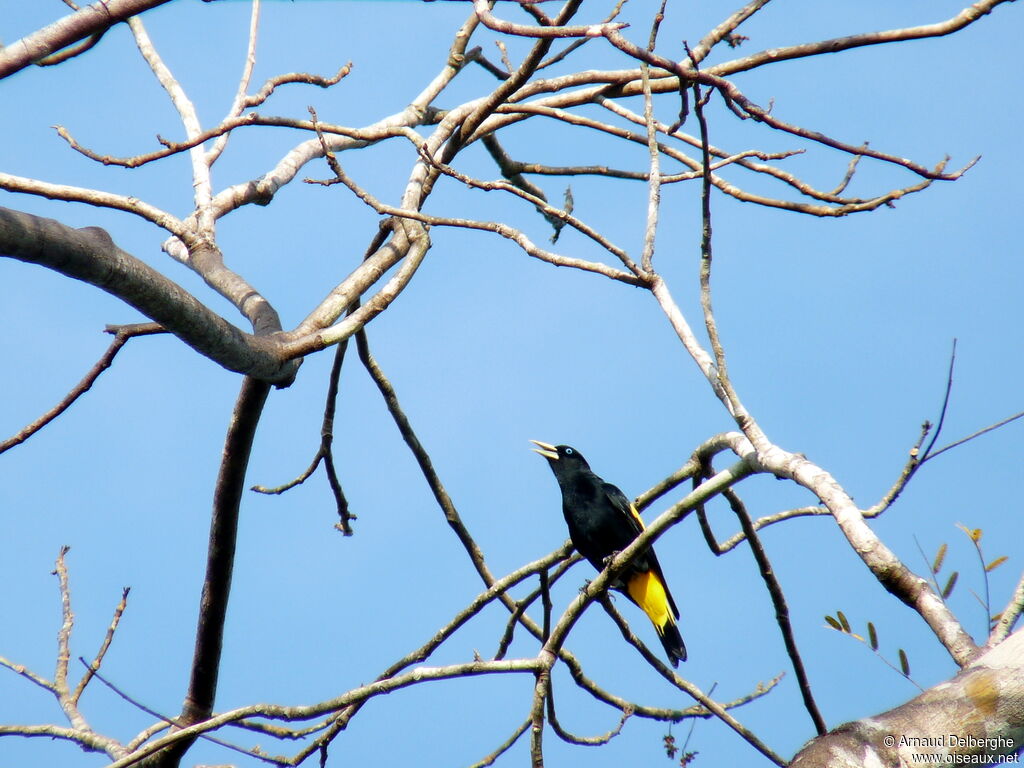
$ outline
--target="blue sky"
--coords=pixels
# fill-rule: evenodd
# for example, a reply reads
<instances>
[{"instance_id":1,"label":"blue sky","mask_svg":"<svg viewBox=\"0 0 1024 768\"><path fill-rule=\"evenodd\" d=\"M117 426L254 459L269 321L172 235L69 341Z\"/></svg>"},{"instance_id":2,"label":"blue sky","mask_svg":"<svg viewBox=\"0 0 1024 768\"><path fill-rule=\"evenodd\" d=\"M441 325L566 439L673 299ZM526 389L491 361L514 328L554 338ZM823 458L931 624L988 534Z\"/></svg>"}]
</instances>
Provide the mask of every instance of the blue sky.
<instances>
[{"instance_id":1,"label":"blue sky","mask_svg":"<svg viewBox=\"0 0 1024 768\"><path fill-rule=\"evenodd\" d=\"M787 120L923 162L982 160L966 175L872 213L822 220L714 197L716 310L735 385L770 438L826 468L866 507L894 481L923 420L938 418L952 338L958 338L956 378L942 444L1021 410L1023 270L1019 240L1020 9L1003 7L958 35L780 64L735 78L746 94ZM557 547L566 537L556 485L527 439L573 443L603 476L634 496L683 463L700 441L733 426L650 297L636 289L535 261L493 235L434 229L433 248L408 289L369 329L372 348L493 571L502 574ZM0 459L2 613L0 655L51 676L60 613L52 561L66 543L77 619L74 653L94 655L123 586L133 587L128 609L103 669L110 679L157 711L177 712L187 679L217 459L239 380L168 336L132 340L94 389L58 421ZM311 703L364 682L436 631L482 588L355 355L345 362L336 428L339 471L357 519L352 539L335 532L332 502L322 474L281 498L246 497L217 708L258 702ZM136 171L101 167L71 152L49 127L59 123L96 150L124 155L156 148L154 136L181 137L176 117L123 27L112 30L92 52L57 68L27 70L1 82L0 171L132 194L184 216L192 194L187 162L180 157ZM829 726L892 708L918 691L860 645L825 627L823 616L841 608L859 630L871 619L889 660L906 648L916 682L927 688L955 673L954 665L920 620L874 583L828 517L793 521L766 531L763 540L784 588L815 692ZM349 60L354 72L333 90L284 87L259 112L304 117L310 103L330 122L362 125L401 108L444 63L452 33L468 12L463 3L277 2L265 4L255 83L285 70L330 73ZM786 671L778 690L735 714L786 757L812 736L762 582L744 547L718 559L709 554L693 519L662 537L657 549L679 606L690 659L680 671L724 701ZM1012 425L935 459L873 529L918 573L942 541L950 544L946 568L962 574L950 604L977 638L984 631L983 580L973 548L955 524L984 528L985 555L1011 558L990 576L993 611L1001 609L1020 573L1020 425ZM0 343L8 370L0 390L0 434L11 434L63 396L109 344L102 327L142 319L116 299L35 266L0 261ZM219 223L220 248L293 326L359 261L377 217L345 191L294 183L265 208L244 208ZM331 749L338 763L467 765L494 749L528 713L532 677L423 685L370 703ZM144 15L155 43L210 126L228 110L244 55L248 3L176 3ZM748 50L948 18L960 4L922 2L775 3L742 28ZM278 484L300 472L317 448L330 353L308 358L294 387L271 393L250 466L251 483ZM602 686L648 703L683 707L690 703L646 668L600 610L586 613L568 643ZM4 193L0 203L80 226L104 226L121 247L156 266L235 322L239 319L193 275L160 253L161 231L121 213ZM697 186L666 187L656 262L693 325L699 325ZM645 168L645 152L534 120L509 130L504 145L522 160ZM637 255L642 241L647 188L641 183L572 179L576 213ZM568 747L547 734L548 764L662 765L665 725L636 719L605 748ZM261 175L301 138L283 129L248 129L235 136L215 172L216 189ZM507 220L544 244L547 226L531 209L450 183L441 185L426 207L430 213ZM385 201L396 203L414 156L405 142L344 155L345 170ZM42 691L8 672L0 676L0 722L60 722L60 712ZM152 720L94 682L82 702L95 729L127 738ZM604 733L619 718L579 692L561 669L555 687L563 724L582 735ZM732 149L793 149L806 145L712 108L711 139ZM768 764L716 722L698 722L690 746L705 764ZM671 55L733 9L719 2L696 9L670 5L658 48ZM439 650L436 664L493 653L506 617L495 606ZM69 745L2 739L0 765L102 765ZM0 2L0 39L8 43L63 14L63 4ZM740 491L757 516L813 502L806 492L769 478L752 478ZM825 189L839 182L848 159L833 150L812 147L784 165ZM865 196L914 182L909 174L864 161L850 191ZM439 100L446 107L490 91L494 78L471 68ZM579 53L579 67L623 68L626 58L594 40ZM555 607L565 607L592 571L580 564L555 589ZM458 157L465 172L496 178L481 146ZM566 231L556 248L567 255L598 258L584 238ZM646 41L650 3L629 8L632 40ZM214 763L245 759L200 743L189 758ZM658 647L646 621L621 598L617 603L640 634ZM723 539L737 528L727 508L714 508L711 521ZM551 198L560 199L564 179L540 179ZM527 760L525 741L504 758L507 766ZM520 635L511 652L532 655L536 646ZM329 169L316 162L299 176L327 177ZM675 106L665 101L658 116L671 122ZM478 41L497 59L491 32Z\"/></svg>"}]
</instances>

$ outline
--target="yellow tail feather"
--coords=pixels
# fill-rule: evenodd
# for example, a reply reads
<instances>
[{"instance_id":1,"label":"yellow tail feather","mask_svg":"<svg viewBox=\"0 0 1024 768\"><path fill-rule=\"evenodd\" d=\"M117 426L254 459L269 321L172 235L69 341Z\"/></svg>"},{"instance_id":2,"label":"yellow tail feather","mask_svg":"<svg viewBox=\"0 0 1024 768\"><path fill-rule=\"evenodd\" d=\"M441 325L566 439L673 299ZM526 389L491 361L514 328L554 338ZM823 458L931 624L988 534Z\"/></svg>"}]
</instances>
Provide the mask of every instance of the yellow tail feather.
<instances>
[{"instance_id":1,"label":"yellow tail feather","mask_svg":"<svg viewBox=\"0 0 1024 768\"><path fill-rule=\"evenodd\" d=\"M630 577L627 586L627 590L630 597L645 613L651 620L659 634L663 632L665 625L671 621L667 594L664 585L655 573L650 571L637 573Z\"/></svg>"}]
</instances>

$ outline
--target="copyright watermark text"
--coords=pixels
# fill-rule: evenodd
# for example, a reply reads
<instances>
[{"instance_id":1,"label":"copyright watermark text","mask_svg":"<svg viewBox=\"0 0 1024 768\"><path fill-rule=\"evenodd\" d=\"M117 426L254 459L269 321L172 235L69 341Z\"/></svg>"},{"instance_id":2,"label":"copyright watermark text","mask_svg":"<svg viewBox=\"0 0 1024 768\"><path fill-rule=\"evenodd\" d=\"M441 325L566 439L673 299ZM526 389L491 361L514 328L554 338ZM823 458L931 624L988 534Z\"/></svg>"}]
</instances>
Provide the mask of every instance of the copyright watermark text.
<instances>
[{"instance_id":1,"label":"copyright watermark text","mask_svg":"<svg viewBox=\"0 0 1024 768\"><path fill-rule=\"evenodd\" d=\"M963 736L956 734L942 734L934 736L914 736L889 734L883 737L884 746L891 748L905 748L913 750L937 750L935 751L915 751L910 755L912 764L929 765L977 765L1020 764L1020 754L992 754L1016 749L1014 740L1006 736L978 737L969 735ZM978 750L978 752L965 752L955 750Z\"/></svg>"}]
</instances>

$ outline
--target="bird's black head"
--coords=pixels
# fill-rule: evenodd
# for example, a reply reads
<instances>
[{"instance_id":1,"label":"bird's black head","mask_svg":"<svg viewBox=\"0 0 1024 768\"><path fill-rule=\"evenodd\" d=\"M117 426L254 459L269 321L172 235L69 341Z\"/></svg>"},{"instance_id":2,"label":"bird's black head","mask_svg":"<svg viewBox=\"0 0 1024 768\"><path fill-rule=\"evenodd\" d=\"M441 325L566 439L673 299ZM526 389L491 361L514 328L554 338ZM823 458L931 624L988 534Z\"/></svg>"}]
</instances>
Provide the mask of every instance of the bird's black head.
<instances>
[{"instance_id":1,"label":"bird's black head","mask_svg":"<svg viewBox=\"0 0 1024 768\"><path fill-rule=\"evenodd\" d=\"M556 445L534 440L530 440L538 447L533 450L546 458L557 478L567 477L581 470L589 470L589 465L583 456L576 449L566 445Z\"/></svg>"}]
</instances>

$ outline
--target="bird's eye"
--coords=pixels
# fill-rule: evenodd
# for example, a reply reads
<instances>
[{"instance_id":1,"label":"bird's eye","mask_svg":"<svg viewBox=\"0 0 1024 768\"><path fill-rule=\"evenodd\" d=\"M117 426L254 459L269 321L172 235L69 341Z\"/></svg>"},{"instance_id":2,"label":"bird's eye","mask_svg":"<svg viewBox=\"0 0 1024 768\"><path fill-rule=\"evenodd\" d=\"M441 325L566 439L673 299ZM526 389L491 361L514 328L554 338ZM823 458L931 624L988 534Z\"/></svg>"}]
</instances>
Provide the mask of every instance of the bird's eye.
<instances>
[{"instance_id":1,"label":"bird's eye","mask_svg":"<svg viewBox=\"0 0 1024 768\"><path fill-rule=\"evenodd\" d=\"M571 447L567 447L566 449L565 447L564 453L567 455L574 455L575 451Z\"/></svg>"}]
</instances>

